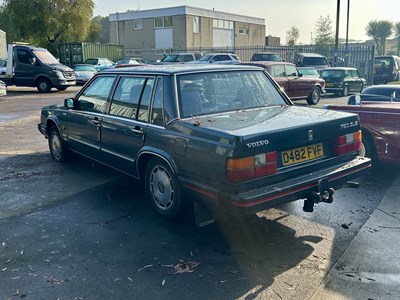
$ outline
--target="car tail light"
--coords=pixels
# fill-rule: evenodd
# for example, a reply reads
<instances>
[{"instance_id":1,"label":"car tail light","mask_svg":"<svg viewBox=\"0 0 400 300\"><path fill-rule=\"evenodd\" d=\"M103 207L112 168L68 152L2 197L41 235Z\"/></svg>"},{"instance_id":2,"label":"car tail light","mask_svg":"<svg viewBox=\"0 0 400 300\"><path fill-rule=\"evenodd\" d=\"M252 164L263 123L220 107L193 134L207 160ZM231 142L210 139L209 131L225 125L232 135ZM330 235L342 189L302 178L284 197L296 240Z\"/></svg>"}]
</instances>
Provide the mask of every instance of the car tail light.
<instances>
[{"instance_id":1,"label":"car tail light","mask_svg":"<svg viewBox=\"0 0 400 300\"><path fill-rule=\"evenodd\" d=\"M275 174L277 170L277 151L259 154L254 156L242 158L228 158L226 165L226 176L228 181L235 183L270 175Z\"/></svg>"},{"instance_id":2,"label":"car tail light","mask_svg":"<svg viewBox=\"0 0 400 300\"><path fill-rule=\"evenodd\" d=\"M361 149L362 134L361 130L354 133L349 134L341 136L336 139L334 143L334 154L338 156L357 151L360 151Z\"/></svg>"}]
</instances>

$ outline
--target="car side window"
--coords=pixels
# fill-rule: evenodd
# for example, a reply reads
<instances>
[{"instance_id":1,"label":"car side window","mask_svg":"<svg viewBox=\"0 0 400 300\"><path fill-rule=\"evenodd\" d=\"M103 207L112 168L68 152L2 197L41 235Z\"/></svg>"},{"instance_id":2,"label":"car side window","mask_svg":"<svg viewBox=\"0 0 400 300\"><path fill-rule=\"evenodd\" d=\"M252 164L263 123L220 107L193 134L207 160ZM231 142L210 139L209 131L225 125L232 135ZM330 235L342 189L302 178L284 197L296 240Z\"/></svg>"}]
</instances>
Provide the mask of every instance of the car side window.
<instances>
[{"instance_id":1,"label":"car side window","mask_svg":"<svg viewBox=\"0 0 400 300\"><path fill-rule=\"evenodd\" d=\"M138 111L139 102L142 92L146 78L140 77L122 77L119 81L116 88L110 107L110 114L113 115L134 119L136 119L137 109Z\"/></svg>"},{"instance_id":2,"label":"car side window","mask_svg":"<svg viewBox=\"0 0 400 300\"><path fill-rule=\"evenodd\" d=\"M287 65L285 66L286 70L286 76L289 77L297 77L298 75L298 73L296 67L292 65Z\"/></svg>"},{"instance_id":3,"label":"car side window","mask_svg":"<svg viewBox=\"0 0 400 300\"><path fill-rule=\"evenodd\" d=\"M32 61L33 56L28 51L19 49L17 52L18 61L21 63L28 64L32 64L33 59Z\"/></svg>"},{"instance_id":4,"label":"car side window","mask_svg":"<svg viewBox=\"0 0 400 300\"><path fill-rule=\"evenodd\" d=\"M284 65L275 65L277 66L272 66L272 74L270 74L274 77L285 77L285 72Z\"/></svg>"},{"instance_id":5,"label":"car side window","mask_svg":"<svg viewBox=\"0 0 400 300\"><path fill-rule=\"evenodd\" d=\"M114 81L116 76L114 75L112 76L99 76L93 81L91 83L83 92L79 97L77 101L77 109L83 111L87 111L99 113L104 113L105 107L106 107L107 99L109 99L113 86Z\"/></svg>"},{"instance_id":6,"label":"car side window","mask_svg":"<svg viewBox=\"0 0 400 300\"><path fill-rule=\"evenodd\" d=\"M138 120L146 122L148 121L150 104L151 95L153 90L154 84L154 78L148 78L146 81L144 88L143 95L142 93L139 109Z\"/></svg>"},{"instance_id":7,"label":"car side window","mask_svg":"<svg viewBox=\"0 0 400 300\"><path fill-rule=\"evenodd\" d=\"M150 123L157 125L163 126L164 125L164 121L163 100L163 80L160 78L157 82L157 86L156 86L154 98L153 103L151 119Z\"/></svg>"}]
</instances>

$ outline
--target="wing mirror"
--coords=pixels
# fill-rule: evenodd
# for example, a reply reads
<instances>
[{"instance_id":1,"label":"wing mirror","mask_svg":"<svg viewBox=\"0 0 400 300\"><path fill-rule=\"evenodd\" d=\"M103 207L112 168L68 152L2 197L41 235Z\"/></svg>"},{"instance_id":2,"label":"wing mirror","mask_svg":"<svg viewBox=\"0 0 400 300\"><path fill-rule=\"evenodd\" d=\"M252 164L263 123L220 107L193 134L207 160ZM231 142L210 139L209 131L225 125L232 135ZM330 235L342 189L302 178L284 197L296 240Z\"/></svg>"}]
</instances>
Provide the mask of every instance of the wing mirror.
<instances>
[{"instance_id":1,"label":"wing mirror","mask_svg":"<svg viewBox=\"0 0 400 300\"><path fill-rule=\"evenodd\" d=\"M69 109L73 109L74 107L74 102L73 98L68 98L64 100L64 107L68 108Z\"/></svg>"}]
</instances>

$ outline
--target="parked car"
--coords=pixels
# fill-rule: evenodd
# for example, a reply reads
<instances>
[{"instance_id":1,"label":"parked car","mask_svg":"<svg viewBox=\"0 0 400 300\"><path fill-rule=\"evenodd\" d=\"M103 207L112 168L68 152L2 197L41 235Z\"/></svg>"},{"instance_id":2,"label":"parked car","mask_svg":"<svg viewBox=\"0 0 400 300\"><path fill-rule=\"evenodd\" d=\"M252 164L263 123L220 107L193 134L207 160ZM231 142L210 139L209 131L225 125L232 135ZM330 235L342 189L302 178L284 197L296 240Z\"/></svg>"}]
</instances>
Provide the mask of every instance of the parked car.
<instances>
[{"instance_id":1,"label":"parked car","mask_svg":"<svg viewBox=\"0 0 400 300\"><path fill-rule=\"evenodd\" d=\"M133 57L135 58L123 58L116 61L115 65L119 65L124 64L124 65L131 64L146 64L145 60L143 58L137 57Z\"/></svg>"},{"instance_id":2,"label":"parked car","mask_svg":"<svg viewBox=\"0 0 400 300\"><path fill-rule=\"evenodd\" d=\"M355 105L325 105L324 108L332 110L356 113L359 115L362 131L362 147L360 155L368 157L383 162L393 164L400 164L400 129L399 125L400 115L400 103L365 101L357 101Z\"/></svg>"},{"instance_id":3,"label":"parked car","mask_svg":"<svg viewBox=\"0 0 400 300\"><path fill-rule=\"evenodd\" d=\"M257 52L253 54L251 60L249 61L283 61L279 54L270 52Z\"/></svg>"},{"instance_id":4,"label":"parked car","mask_svg":"<svg viewBox=\"0 0 400 300\"><path fill-rule=\"evenodd\" d=\"M317 70L321 70L329 67L328 61L326 57L322 55L315 53L296 53L294 59L294 63L295 63L297 67L313 67L317 69Z\"/></svg>"},{"instance_id":5,"label":"parked car","mask_svg":"<svg viewBox=\"0 0 400 300\"><path fill-rule=\"evenodd\" d=\"M277 82L283 89L290 99L295 100L306 99L308 104L313 105L317 104L320 101L321 95L324 91L325 85L325 81L320 78L311 78L303 77L299 72L297 68L294 64L287 62L281 62L261 61L259 62L254 62L242 63L242 64L259 66L265 69Z\"/></svg>"},{"instance_id":6,"label":"parked car","mask_svg":"<svg viewBox=\"0 0 400 300\"><path fill-rule=\"evenodd\" d=\"M101 71L107 68L113 67L115 64L114 62L107 58L89 58L83 63L88 64L94 65L97 71Z\"/></svg>"},{"instance_id":7,"label":"parked car","mask_svg":"<svg viewBox=\"0 0 400 300\"><path fill-rule=\"evenodd\" d=\"M326 92L330 93L334 93L335 95L348 96L349 93L357 93L361 92L364 88L366 84L366 80L361 76L356 68L344 67L334 67L330 68L324 69L321 72L321 78L326 81L325 88Z\"/></svg>"},{"instance_id":8,"label":"parked car","mask_svg":"<svg viewBox=\"0 0 400 300\"><path fill-rule=\"evenodd\" d=\"M97 74L97 70L93 65L89 64L76 64L73 68L76 80L76 82L78 85L82 85L84 84L93 77L96 72Z\"/></svg>"},{"instance_id":9,"label":"parked car","mask_svg":"<svg viewBox=\"0 0 400 300\"><path fill-rule=\"evenodd\" d=\"M303 77L320 78L320 75L317 69L313 67L297 67L298 71Z\"/></svg>"},{"instance_id":10,"label":"parked car","mask_svg":"<svg viewBox=\"0 0 400 300\"><path fill-rule=\"evenodd\" d=\"M209 63L220 64L236 64L241 62L239 58L236 54L228 53L211 53L203 56L203 57L196 61L191 62L189 63L198 64L205 64Z\"/></svg>"},{"instance_id":11,"label":"parked car","mask_svg":"<svg viewBox=\"0 0 400 300\"><path fill-rule=\"evenodd\" d=\"M7 61L6 59L0 59L0 74L4 74L6 73Z\"/></svg>"},{"instance_id":12,"label":"parked car","mask_svg":"<svg viewBox=\"0 0 400 300\"><path fill-rule=\"evenodd\" d=\"M73 98L66 99L63 106L52 105L42 108L38 129L48 140L51 155L56 162L66 161L70 152L78 153L144 181L147 196L155 210L164 217L175 218L180 216L186 205L195 201L209 206L225 214L253 212L299 199L306 199L304 211L313 211L314 202L333 200L333 190L364 173L370 166L370 159L358 157L361 139L359 120L356 114L333 112L294 105L272 78L262 69L250 66L204 65L179 65L112 69L99 73Z\"/></svg>"},{"instance_id":13,"label":"parked car","mask_svg":"<svg viewBox=\"0 0 400 300\"><path fill-rule=\"evenodd\" d=\"M362 90L362 92L358 95L353 95L349 96L348 100L348 104L356 104L357 99L359 99L363 102L370 101L377 101L396 102L400 102L400 85L394 84L392 85L376 85L370 86Z\"/></svg>"},{"instance_id":14,"label":"parked car","mask_svg":"<svg viewBox=\"0 0 400 300\"><path fill-rule=\"evenodd\" d=\"M199 59L203 57L201 53L173 53L171 54L165 55L160 61L155 63L156 64L172 64L179 63L181 64L199 60Z\"/></svg>"},{"instance_id":15,"label":"parked car","mask_svg":"<svg viewBox=\"0 0 400 300\"><path fill-rule=\"evenodd\" d=\"M392 55L386 56L377 56L374 58L373 75L373 84L384 84L393 81L400 81L400 57Z\"/></svg>"},{"instance_id":16,"label":"parked car","mask_svg":"<svg viewBox=\"0 0 400 300\"><path fill-rule=\"evenodd\" d=\"M7 95L7 91L6 87L7 88L6 84L2 81L0 79L0 96L4 96Z\"/></svg>"}]
</instances>

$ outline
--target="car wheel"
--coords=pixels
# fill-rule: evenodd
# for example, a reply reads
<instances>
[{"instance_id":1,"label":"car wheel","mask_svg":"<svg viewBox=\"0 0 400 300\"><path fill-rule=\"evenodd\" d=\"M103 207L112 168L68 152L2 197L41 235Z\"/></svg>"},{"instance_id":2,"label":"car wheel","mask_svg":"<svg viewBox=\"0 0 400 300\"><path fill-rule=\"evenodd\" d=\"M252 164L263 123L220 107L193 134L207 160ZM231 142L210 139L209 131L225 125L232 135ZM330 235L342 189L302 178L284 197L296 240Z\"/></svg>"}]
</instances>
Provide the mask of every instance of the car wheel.
<instances>
[{"instance_id":1,"label":"car wheel","mask_svg":"<svg viewBox=\"0 0 400 300\"><path fill-rule=\"evenodd\" d=\"M162 216L169 219L174 219L181 215L183 211L183 201L181 195L180 185L173 171L166 162L158 158L152 158L150 161L146 169L145 180L145 186L147 197L150 201L154 209Z\"/></svg>"},{"instance_id":2,"label":"car wheel","mask_svg":"<svg viewBox=\"0 0 400 300\"><path fill-rule=\"evenodd\" d=\"M39 92L43 93L47 93L50 92L52 87L50 81L44 78L37 80L37 84L36 86Z\"/></svg>"},{"instance_id":3,"label":"car wheel","mask_svg":"<svg viewBox=\"0 0 400 300\"><path fill-rule=\"evenodd\" d=\"M315 105L319 103L321 96L321 91L319 87L314 87L312 91L307 98L307 103L310 105Z\"/></svg>"},{"instance_id":4,"label":"car wheel","mask_svg":"<svg viewBox=\"0 0 400 300\"><path fill-rule=\"evenodd\" d=\"M68 150L63 142L56 126L52 126L49 128L48 135L48 140L50 152L51 154L53 159L58 162L64 162L68 160Z\"/></svg>"},{"instance_id":5,"label":"car wheel","mask_svg":"<svg viewBox=\"0 0 400 300\"><path fill-rule=\"evenodd\" d=\"M344 87L342 92L342 96L346 97L347 95L348 97L349 89L347 85L345 86Z\"/></svg>"},{"instance_id":6,"label":"car wheel","mask_svg":"<svg viewBox=\"0 0 400 300\"><path fill-rule=\"evenodd\" d=\"M373 159L375 158L375 153L376 153L375 149L374 144L371 137L366 133L363 132L363 135L361 149L359 155L363 157L367 157Z\"/></svg>"}]
</instances>

